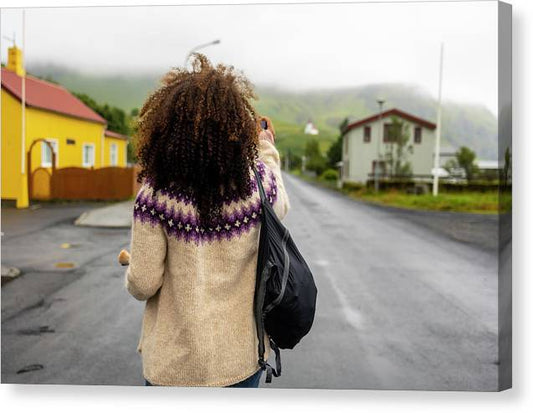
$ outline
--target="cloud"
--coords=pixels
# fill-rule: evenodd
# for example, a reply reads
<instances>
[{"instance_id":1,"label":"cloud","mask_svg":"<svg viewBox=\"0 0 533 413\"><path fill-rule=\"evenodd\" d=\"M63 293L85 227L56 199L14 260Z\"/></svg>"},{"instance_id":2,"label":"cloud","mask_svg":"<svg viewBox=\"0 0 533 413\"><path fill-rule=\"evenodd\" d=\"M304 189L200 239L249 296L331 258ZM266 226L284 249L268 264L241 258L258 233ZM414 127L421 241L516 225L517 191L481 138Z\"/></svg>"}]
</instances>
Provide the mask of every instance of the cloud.
<instances>
[{"instance_id":1,"label":"cloud","mask_svg":"<svg viewBox=\"0 0 533 413\"><path fill-rule=\"evenodd\" d=\"M189 6L113 7L31 9L26 11L26 56L28 62L58 64L93 73L163 72L172 66L181 65L189 50L196 45L220 38L221 43L203 50L213 61L232 64L243 71L257 84L273 84L293 90L320 88L351 87L371 83L390 82L415 83L437 96L439 47L441 40L445 45L445 58L443 95L445 99L482 103L495 113L497 106L497 2L429 2L424 3L365 3L343 4ZM14 30L21 39L20 10L2 10L2 35L11 35ZM6 52L5 40L2 46L3 57Z\"/></svg>"}]
</instances>

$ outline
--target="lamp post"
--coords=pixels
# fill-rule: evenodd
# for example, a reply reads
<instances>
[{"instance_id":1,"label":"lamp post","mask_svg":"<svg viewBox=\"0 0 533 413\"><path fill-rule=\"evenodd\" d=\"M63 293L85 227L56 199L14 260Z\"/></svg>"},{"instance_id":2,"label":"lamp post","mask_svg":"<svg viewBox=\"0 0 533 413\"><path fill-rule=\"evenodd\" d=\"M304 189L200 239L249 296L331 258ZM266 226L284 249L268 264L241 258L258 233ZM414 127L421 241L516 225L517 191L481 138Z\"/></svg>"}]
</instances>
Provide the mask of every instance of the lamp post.
<instances>
[{"instance_id":1,"label":"lamp post","mask_svg":"<svg viewBox=\"0 0 533 413\"><path fill-rule=\"evenodd\" d=\"M218 38L217 40L211 41L211 42L199 45L190 50L188 54L186 56L184 63L184 67L188 66L187 65L188 60L193 53L203 48L213 45L220 44L221 41Z\"/></svg>"},{"instance_id":2,"label":"lamp post","mask_svg":"<svg viewBox=\"0 0 533 413\"><path fill-rule=\"evenodd\" d=\"M375 192L379 192L379 172L381 156L380 151L381 142L383 134L382 115L383 109L383 105L386 101L383 99L378 99L377 102L379 106L379 131L377 145L377 160L374 166L374 186Z\"/></svg>"},{"instance_id":3,"label":"lamp post","mask_svg":"<svg viewBox=\"0 0 533 413\"><path fill-rule=\"evenodd\" d=\"M433 178L433 186L432 190L433 196L437 196L438 194L439 177L440 163L440 151L441 129L441 117L442 95L442 87L443 67L444 45L445 44L441 43L440 52L439 77L438 101L437 108L437 120L436 131L434 163Z\"/></svg>"}]
</instances>

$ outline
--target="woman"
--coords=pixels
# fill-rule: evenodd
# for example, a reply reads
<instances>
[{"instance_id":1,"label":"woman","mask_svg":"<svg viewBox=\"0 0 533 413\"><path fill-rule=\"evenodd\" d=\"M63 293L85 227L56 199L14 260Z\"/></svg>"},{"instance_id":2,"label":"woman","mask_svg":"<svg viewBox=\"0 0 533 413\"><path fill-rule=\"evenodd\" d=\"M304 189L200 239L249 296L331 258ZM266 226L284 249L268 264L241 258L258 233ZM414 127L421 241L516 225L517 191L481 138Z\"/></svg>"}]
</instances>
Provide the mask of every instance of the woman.
<instances>
[{"instance_id":1,"label":"woman","mask_svg":"<svg viewBox=\"0 0 533 413\"><path fill-rule=\"evenodd\" d=\"M258 339L253 314L253 302L260 223L260 199L252 167L258 170L270 203L281 219L290 207L281 176L279 155L274 145L274 130L268 118L268 130L262 130L251 101L255 97L250 82L231 67L220 65L213 67L204 55L196 54L191 72L181 69L172 70L163 78L161 87L148 98L140 112L138 128L138 158L142 170L138 179L143 182L134 205L130 261L126 276L126 288L136 299L146 301L141 338L137 349L142 355L144 376L147 385L258 387L261 372L257 360ZM265 360L270 350L266 348Z\"/></svg>"}]
</instances>

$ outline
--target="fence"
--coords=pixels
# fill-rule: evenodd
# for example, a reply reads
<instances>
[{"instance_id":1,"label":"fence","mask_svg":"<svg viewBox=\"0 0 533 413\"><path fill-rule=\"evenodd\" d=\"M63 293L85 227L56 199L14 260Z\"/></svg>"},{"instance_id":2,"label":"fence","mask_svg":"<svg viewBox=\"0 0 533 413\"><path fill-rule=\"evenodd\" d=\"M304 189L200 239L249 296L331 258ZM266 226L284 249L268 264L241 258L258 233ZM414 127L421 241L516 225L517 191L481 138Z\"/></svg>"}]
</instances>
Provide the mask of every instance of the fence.
<instances>
[{"instance_id":1,"label":"fence","mask_svg":"<svg viewBox=\"0 0 533 413\"><path fill-rule=\"evenodd\" d=\"M487 192L501 190L504 186L499 184L498 180L473 180L469 182L465 179L449 177L441 177L439 180L439 188L444 191L457 192L466 191ZM430 190L433 185L433 175L414 175L398 176L382 175L378 180L380 188L384 190L389 189L409 190L417 186L426 185ZM374 174L369 174L365 185L370 188L374 188ZM505 190L509 190L513 187L509 184L505 186Z\"/></svg>"},{"instance_id":2,"label":"fence","mask_svg":"<svg viewBox=\"0 0 533 413\"><path fill-rule=\"evenodd\" d=\"M121 200L130 198L135 194L137 187L135 183L136 173L135 168L108 167L97 169L90 169L75 167L57 169L51 174L47 169L39 168L32 173L31 198L41 200L55 199L70 200Z\"/></svg>"}]
</instances>

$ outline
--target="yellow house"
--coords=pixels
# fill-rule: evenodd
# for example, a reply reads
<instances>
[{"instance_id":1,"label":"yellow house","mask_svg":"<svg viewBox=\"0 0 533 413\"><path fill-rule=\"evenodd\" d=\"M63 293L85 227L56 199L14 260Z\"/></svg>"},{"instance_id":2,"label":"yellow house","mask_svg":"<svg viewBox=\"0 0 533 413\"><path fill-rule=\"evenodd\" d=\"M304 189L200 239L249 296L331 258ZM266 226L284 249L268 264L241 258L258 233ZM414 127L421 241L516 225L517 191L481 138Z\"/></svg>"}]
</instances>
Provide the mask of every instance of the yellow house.
<instances>
[{"instance_id":1,"label":"yellow house","mask_svg":"<svg viewBox=\"0 0 533 413\"><path fill-rule=\"evenodd\" d=\"M98 168L112 166L127 167L127 137L106 130L107 122L62 86L26 75L23 68L21 50L15 47L9 49L7 67L1 69L1 158L2 162L1 181L1 198L8 200L16 200L17 207L27 207L29 203L28 198L28 174L40 168L51 170L52 164L52 148L55 155L55 168L73 167ZM24 111L22 104L25 100Z\"/></svg>"},{"instance_id":2,"label":"yellow house","mask_svg":"<svg viewBox=\"0 0 533 413\"><path fill-rule=\"evenodd\" d=\"M104 141L105 144L104 149L104 166L127 167L127 146L129 138L128 136L107 130L103 133L105 138Z\"/></svg>"}]
</instances>

